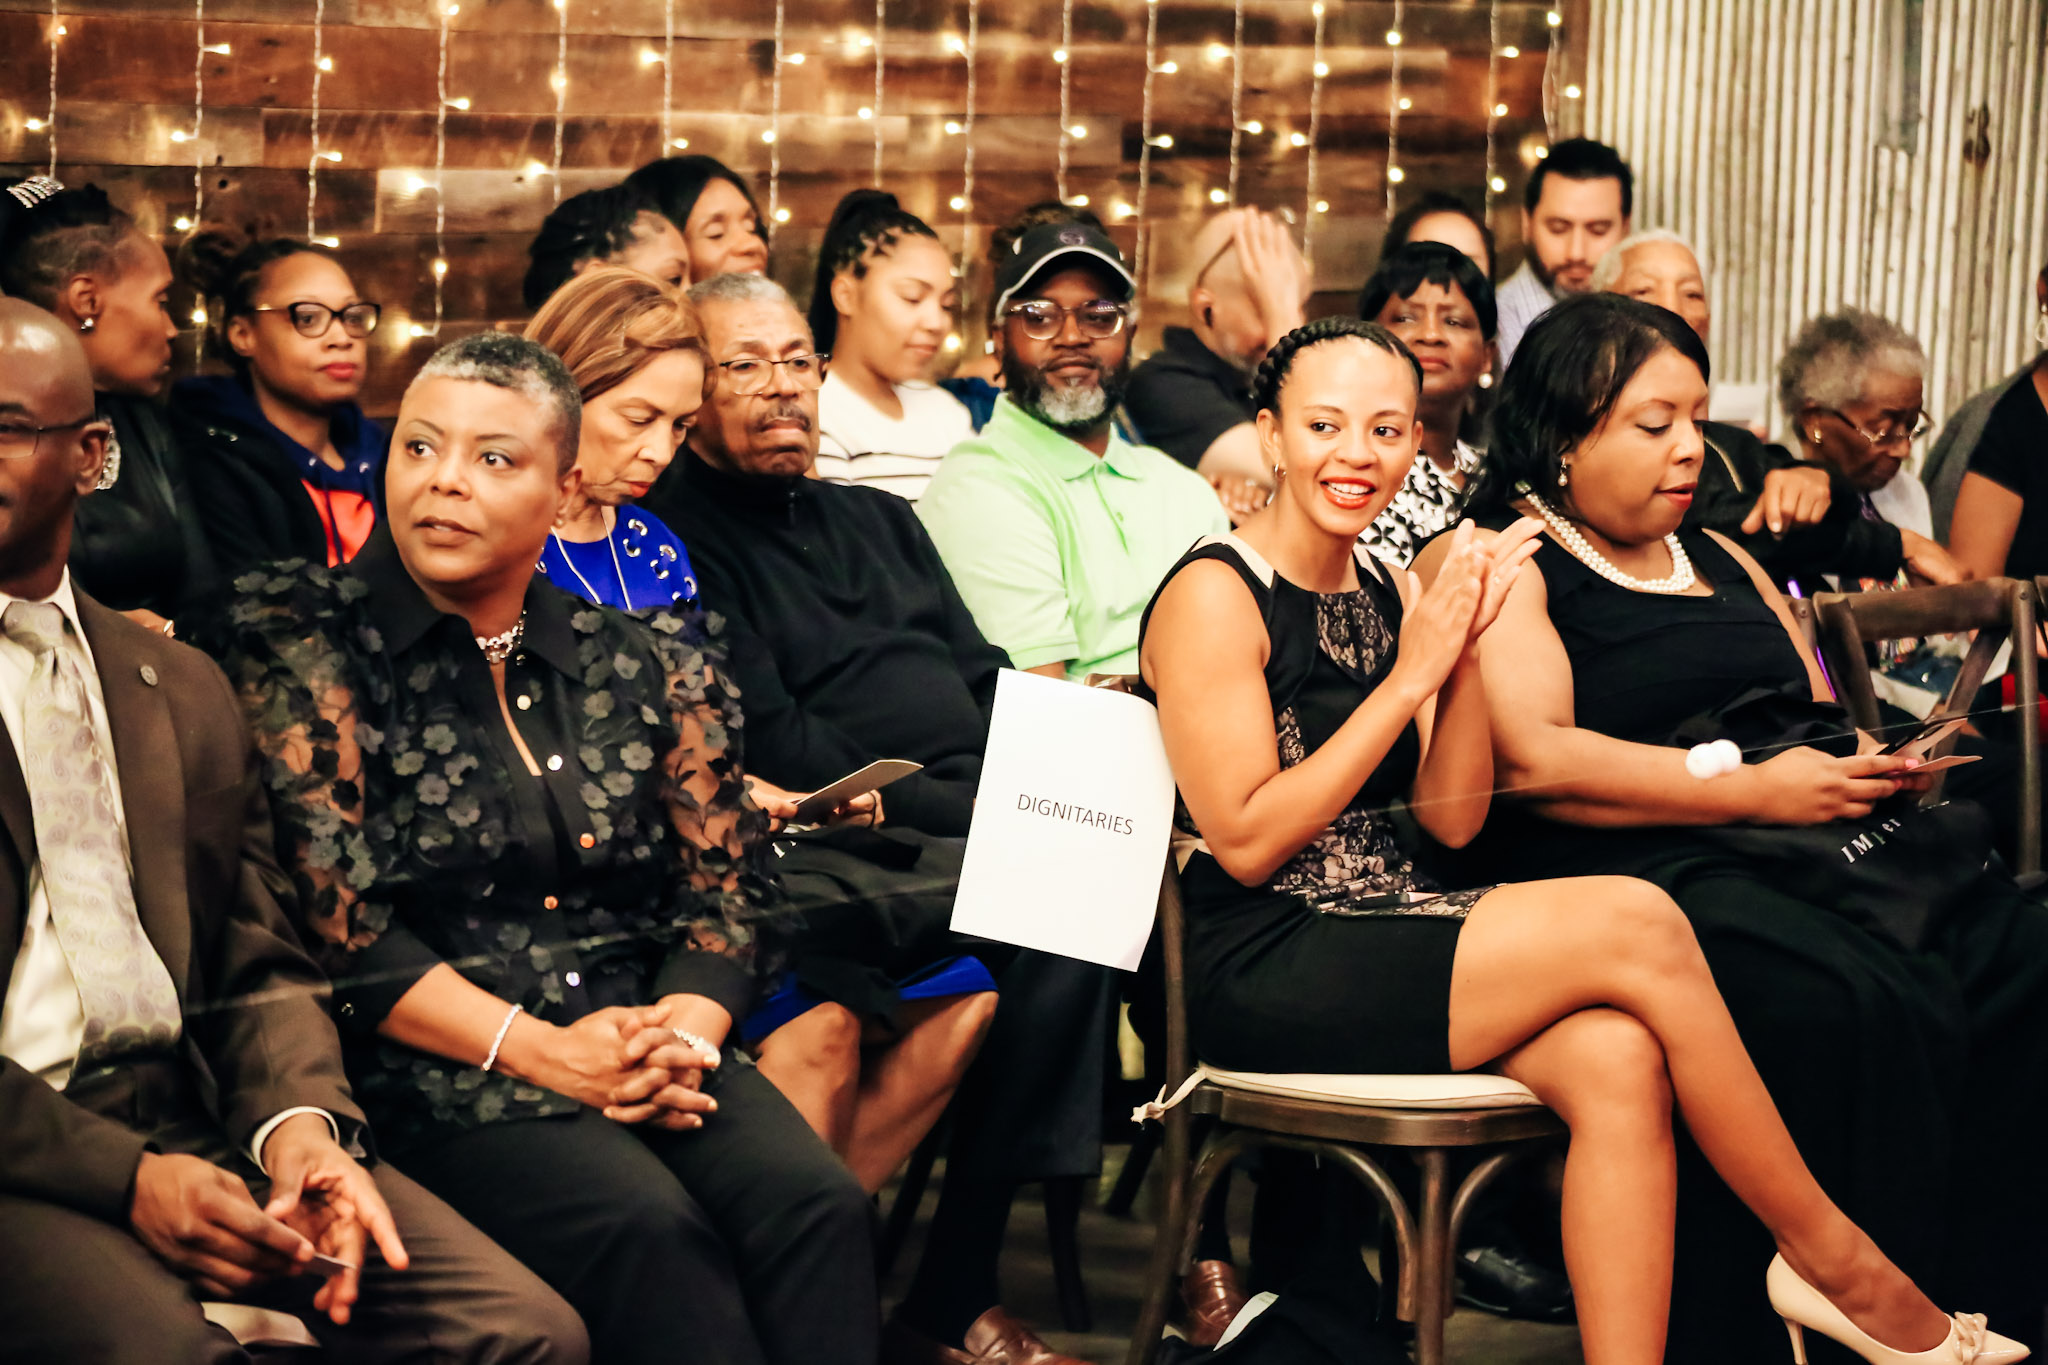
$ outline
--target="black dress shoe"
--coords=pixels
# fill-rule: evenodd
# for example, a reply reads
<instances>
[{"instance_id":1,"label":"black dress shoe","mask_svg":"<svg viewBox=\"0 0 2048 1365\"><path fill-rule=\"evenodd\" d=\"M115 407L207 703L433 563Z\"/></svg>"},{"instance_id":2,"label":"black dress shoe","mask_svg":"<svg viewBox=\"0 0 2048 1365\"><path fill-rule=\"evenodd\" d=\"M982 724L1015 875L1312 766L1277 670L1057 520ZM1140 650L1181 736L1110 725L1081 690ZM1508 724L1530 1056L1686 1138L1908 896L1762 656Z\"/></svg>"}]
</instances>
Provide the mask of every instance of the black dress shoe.
<instances>
[{"instance_id":1,"label":"black dress shoe","mask_svg":"<svg viewBox=\"0 0 2048 1365\"><path fill-rule=\"evenodd\" d=\"M1548 1323L1571 1322L1575 1317L1573 1292L1566 1276L1515 1250L1494 1246L1474 1246L1461 1249L1456 1258L1458 1302L1506 1317Z\"/></svg>"}]
</instances>

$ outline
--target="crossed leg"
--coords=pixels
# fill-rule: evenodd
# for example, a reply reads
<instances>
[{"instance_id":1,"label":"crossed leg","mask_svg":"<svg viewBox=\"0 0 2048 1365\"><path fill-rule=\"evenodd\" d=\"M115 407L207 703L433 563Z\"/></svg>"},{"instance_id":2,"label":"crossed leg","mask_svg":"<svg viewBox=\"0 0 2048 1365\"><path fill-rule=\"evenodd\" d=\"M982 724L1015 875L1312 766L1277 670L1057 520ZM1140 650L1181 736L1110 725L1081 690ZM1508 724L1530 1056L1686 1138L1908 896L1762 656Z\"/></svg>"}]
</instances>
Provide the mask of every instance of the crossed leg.
<instances>
[{"instance_id":1,"label":"crossed leg","mask_svg":"<svg viewBox=\"0 0 2048 1365\"><path fill-rule=\"evenodd\" d=\"M1665 893L1632 878L1594 877L1506 886L1475 905L1458 940L1451 988L1449 1041L1452 1064L1462 1070L1492 1063L1536 1092L1572 1129L1564 1192L1564 1240L1588 1365L1661 1361L1668 1315L1675 1187L1670 1117L1673 1098L1698 1145L1728 1186L1770 1230L1789 1264L1872 1336L1906 1351L1931 1349L1947 1335L1947 1319L1824 1194L1803 1162L1737 1033L1687 921Z\"/></svg>"}]
</instances>

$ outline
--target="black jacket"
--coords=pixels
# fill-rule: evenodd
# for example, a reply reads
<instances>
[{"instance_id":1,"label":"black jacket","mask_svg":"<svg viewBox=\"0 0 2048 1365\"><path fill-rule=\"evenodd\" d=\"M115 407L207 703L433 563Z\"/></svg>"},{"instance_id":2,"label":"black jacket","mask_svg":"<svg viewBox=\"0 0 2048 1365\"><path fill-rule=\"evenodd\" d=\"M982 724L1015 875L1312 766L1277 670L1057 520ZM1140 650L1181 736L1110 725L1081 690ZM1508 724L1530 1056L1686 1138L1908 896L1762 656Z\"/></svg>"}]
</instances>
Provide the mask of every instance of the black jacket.
<instances>
[{"instance_id":1,"label":"black jacket","mask_svg":"<svg viewBox=\"0 0 2048 1365\"><path fill-rule=\"evenodd\" d=\"M318 565L329 561L329 535L307 488L301 465L284 449L270 424L249 415L253 400L221 401L226 386L189 381L178 385L170 415L184 458L203 534L222 582L254 564L300 557ZM337 428L337 439L351 455L358 446L382 468L382 432L355 413L347 431L361 440L347 440ZM382 479L373 481L380 519Z\"/></svg>"},{"instance_id":2,"label":"black jacket","mask_svg":"<svg viewBox=\"0 0 2048 1365\"><path fill-rule=\"evenodd\" d=\"M169 618L211 590L216 576L210 552L200 526L183 449L164 412L151 401L103 393L96 397L99 412L111 421L121 454L120 474L113 488L88 494L77 503L69 565L78 585L103 604L117 611L147 609Z\"/></svg>"},{"instance_id":3,"label":"black jacket","mask_svg":"<svg viewBox=\"0 0 2048 1365\"><path fill-rule=\"evenodd\" d=\"M1766 474L1801 463L1787 449L1766 443L1744 428L1710 421L1702 426L1707 446L1694 501L1684 525L1715 530L1732 538L1755 558L1776 583L1799 580L1812 591L1811 581L1826 573L1846 577L1891 578L1904 562L1900 531L1888 523L1863 517L1860 493L1840 475L1830 475L1832 502L1824 520L1815 526L1791 528L1780 538L1765 528L1749 535L1739 529L1761 495Z\"/></svg>"},{"instance_id":4,"label":"black jacket","mask_svg":"<svg viewBox=\"0 0 2048 1365\"><path fill-rule=\"evenodd\" d=\"M741 478L716 471L685 448L641 503L683 539L697 571L702 605L722 618L745 715L746 766L771 781L796 790L814 789L881 757L923 762L924 770L890 786L883 795L886 822L946 838L966 835L979 780L997 674L1009 661L977 628L910 503L881 490L802 479Z\"/></svg>"}]
</instances>

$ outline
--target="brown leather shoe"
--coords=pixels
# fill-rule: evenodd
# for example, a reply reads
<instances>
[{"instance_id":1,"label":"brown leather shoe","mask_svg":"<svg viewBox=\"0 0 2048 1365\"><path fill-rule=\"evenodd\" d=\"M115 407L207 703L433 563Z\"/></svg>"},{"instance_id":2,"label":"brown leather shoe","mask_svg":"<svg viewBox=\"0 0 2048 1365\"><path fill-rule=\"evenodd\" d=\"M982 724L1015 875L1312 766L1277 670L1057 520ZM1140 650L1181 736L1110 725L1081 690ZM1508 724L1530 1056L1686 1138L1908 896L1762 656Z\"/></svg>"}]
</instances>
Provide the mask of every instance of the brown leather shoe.
<instances>
[{"instance_id":1,"label":"brown leather shoe","mask_svg":"<svg viewBox=\"0 0 2048 1365\"><path fill-rule=\"evenodd\" d=\"M963 1349L946 1346L893 1320L884 1327L881 1356L884 1365L1091 1365L1078 1358L1055 1352L1038 1336L999 1305L982 1314L966 1331Z\"/></svg>"},{"instance_id":2,"label":"brown leather shoe","mask_svg":"<svg viewBox=\"0 0 2048 1365\"><path fill-rule=\"evenodd\" d=\"M1247 1301L1233 1266L1222 1260L1196 1261L1182 1279L1181 1295L1187 1313L1186 1338L1195 1347L1213 1348Z\"/></svg>"}]
</instances>

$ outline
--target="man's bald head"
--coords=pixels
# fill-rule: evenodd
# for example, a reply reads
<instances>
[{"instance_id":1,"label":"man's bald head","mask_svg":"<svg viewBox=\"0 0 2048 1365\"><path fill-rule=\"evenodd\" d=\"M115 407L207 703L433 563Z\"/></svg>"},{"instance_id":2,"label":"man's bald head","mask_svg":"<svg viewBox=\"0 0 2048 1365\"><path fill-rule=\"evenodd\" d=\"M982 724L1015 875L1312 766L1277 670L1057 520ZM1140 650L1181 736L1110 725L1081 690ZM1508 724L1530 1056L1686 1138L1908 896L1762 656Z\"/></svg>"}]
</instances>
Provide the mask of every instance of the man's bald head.
<instances>
[{"instance_id":1,"label":"man's bald head","mask_svg":"<svg viewBox=\"0 0 2048 1365\"><path fill-rule=\"evenodd\" d=\"M0 298L0 444L6 457L0 460L0 592L36 601L49 597L59 584L70 545L72 510L78 498L94 488L108 453L108 432L95 416L95 393L87 357L76 336L53 315L18 298Z\"/></svg>"},{"instance_id":2,"label":"man's bald head","mask_svg":"<svg viewBox=\"0 0 2048 1365\"><path fill-rule=\"evenodd\" d=\"M0 295L0 371L21 380L39 380L49 386L51 396L65 400L65 409L90 410L95 400L91 372L84 348L75 335L48 311L20 299Z\"/></svg>"},{"instance_id":3,"label":"man's bald head","mask_svg":"<svg viewBox=\"0 0 2048 1365\"><path fill-rule=\"evenodd\" d=\"M1259 302L1279 294L1302 294L1287 301L1290 313L1306 300L1307 263L1280 222L1256 208L1229 208L1206 221L1193 238L1189 305L1193 330L1206 349L1250 371L1276 338ZM1246 242L1253 243L1252 259L1247 259ZM1252 278L1253 269L1261 272L1261 278Z\"/></svg>"}]
</instances>

